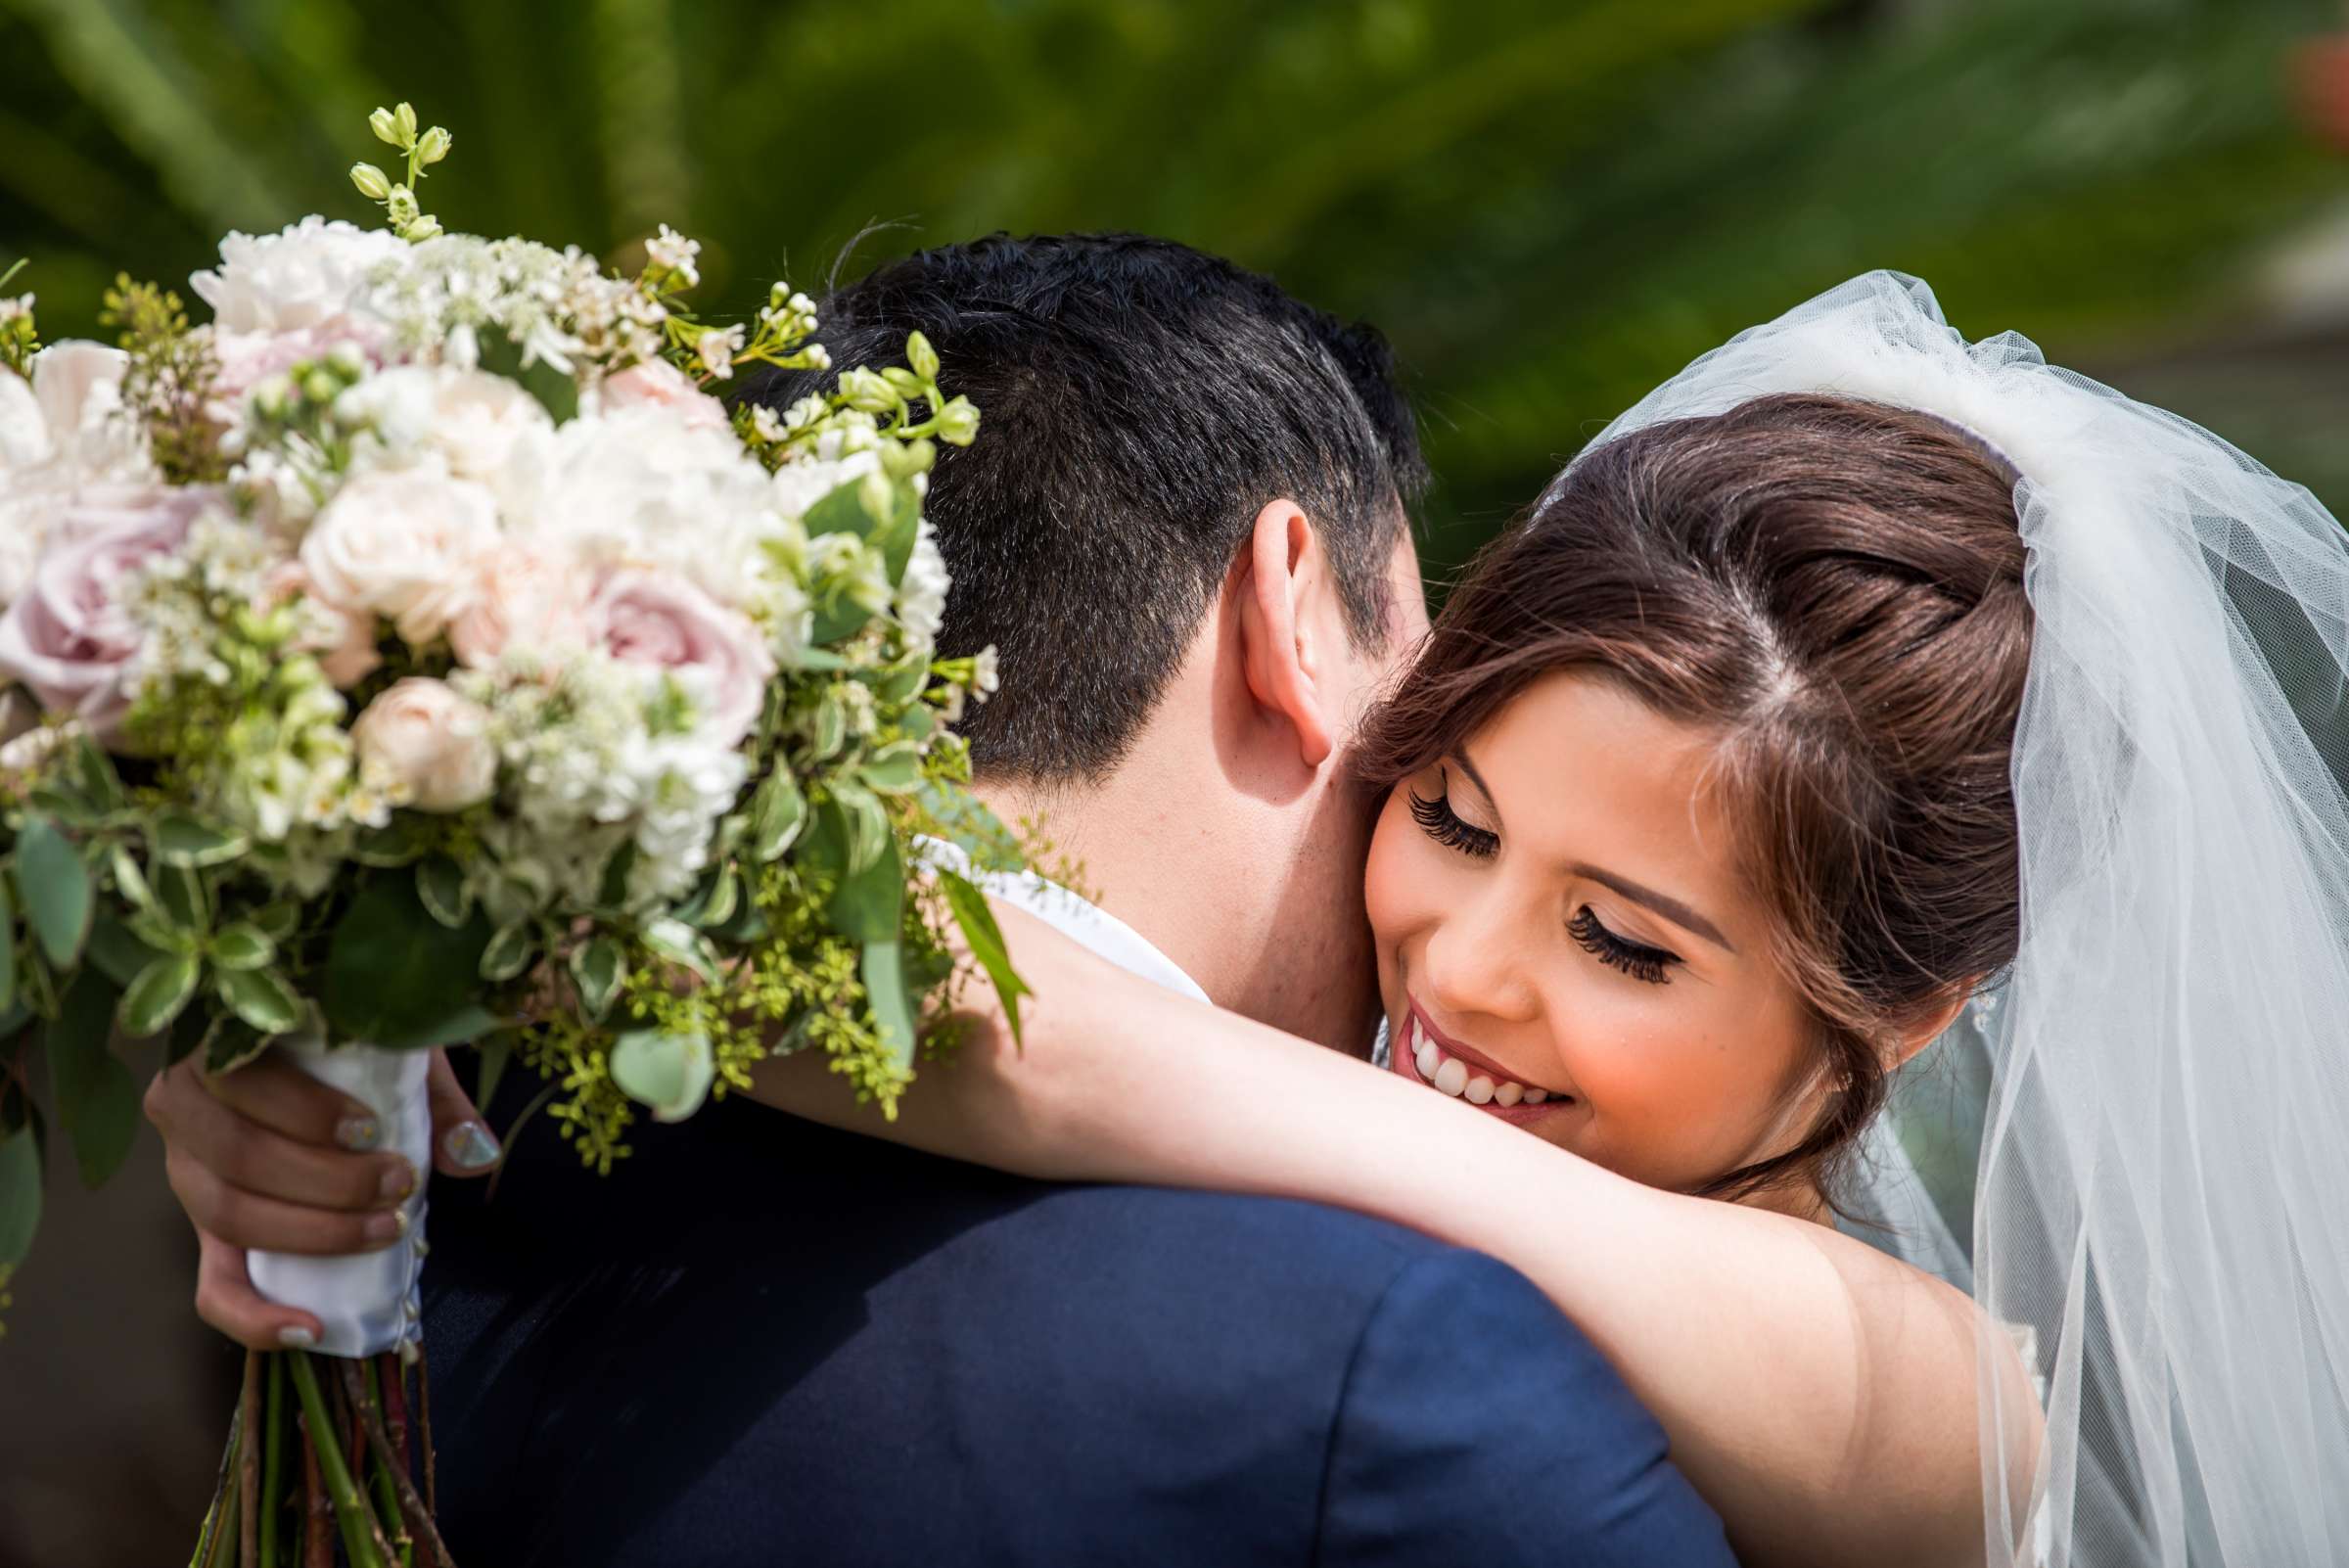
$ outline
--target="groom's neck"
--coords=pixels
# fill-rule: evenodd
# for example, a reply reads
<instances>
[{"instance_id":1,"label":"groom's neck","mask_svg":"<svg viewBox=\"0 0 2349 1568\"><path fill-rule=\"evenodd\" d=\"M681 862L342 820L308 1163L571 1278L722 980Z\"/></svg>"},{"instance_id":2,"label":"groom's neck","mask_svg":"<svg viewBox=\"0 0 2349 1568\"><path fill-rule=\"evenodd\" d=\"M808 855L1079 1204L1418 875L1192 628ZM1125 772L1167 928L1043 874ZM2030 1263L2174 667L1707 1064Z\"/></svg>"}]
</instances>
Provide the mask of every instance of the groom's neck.
<instances>
[{"instance_id":1,"label":"groom's neck","mask_svg":"<svg viewBox=\"0 0 2349 1568\"><path fill-rule=\"evenodd\" d=\"M1102 782L1059 789L981 781L978 792L1006 822L1035 821L1048 847L1040 871L1064 870L1081 892L1134 930L1195 981L1216 1003L1302 1037L1361 1055L1376 1025L1376 991L1360 890L1367 818L1340 790L1275 804L1252 797L1189 755L1153 760L1144 748Z\"/></svg>"}]
</instances>

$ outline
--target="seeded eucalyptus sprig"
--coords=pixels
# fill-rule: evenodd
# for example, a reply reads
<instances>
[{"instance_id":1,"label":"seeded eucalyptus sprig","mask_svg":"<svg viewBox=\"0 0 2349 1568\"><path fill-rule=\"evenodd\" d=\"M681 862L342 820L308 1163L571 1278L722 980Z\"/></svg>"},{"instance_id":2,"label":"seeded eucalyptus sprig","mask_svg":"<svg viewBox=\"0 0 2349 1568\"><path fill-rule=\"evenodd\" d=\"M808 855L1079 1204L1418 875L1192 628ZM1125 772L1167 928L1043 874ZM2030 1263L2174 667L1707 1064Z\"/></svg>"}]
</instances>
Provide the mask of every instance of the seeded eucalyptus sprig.
<instances>
[{"instance_id":1,"label":"seeded eucalyptus sprig","mask_svg":"<svg viewBox=\"0 0 2349 1568\"><path fill-rule=\"evenodd\" d=\"M360 193L385 208L389 227L401 238L417 244L441 234L439 222L422 210L416 192L429 167L445 160L453 146L453 135L438 124L420 130L414 106L404 101L392 110L377 107L368 122L378 139L407 155L406 180L395 184L382 168L364 161L353 164L349 177Z\"/></svg>"}]
</instances>

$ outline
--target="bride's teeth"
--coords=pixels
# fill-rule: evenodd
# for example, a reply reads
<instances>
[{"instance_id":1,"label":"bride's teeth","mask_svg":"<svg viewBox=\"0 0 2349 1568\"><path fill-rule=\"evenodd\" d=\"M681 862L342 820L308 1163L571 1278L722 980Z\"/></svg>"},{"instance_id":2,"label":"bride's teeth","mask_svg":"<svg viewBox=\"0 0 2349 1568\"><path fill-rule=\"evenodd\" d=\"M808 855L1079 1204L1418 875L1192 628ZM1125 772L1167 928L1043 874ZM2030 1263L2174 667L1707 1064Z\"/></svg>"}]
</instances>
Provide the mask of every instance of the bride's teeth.
<instances>
[{"instance_id":1,"label":"bride's teeth","mask_svg":"<svg viewBox=\"0 0 2349 1568\"><path fill-rule=\"evenodd\" d=\"M1536 1105L1543 1103L1548 1097L1547 1090L1536 1087L1529 1087L1524 1090L1523 1097L1523 1103L1530 1105Z\"/></svg>"},{"instance_id":2,"label":"bride's teeth","mask_svg":"<svg viewBox=\"0 0 2349 1568\"><path fill-rule=\"evenodd\" d=\"M1414 1062L1421 1079L1432 1081L1441 1064L1441 1058L1436 1046L1422 1038L1416 1049Z\"/></svg>"},{"instance_id":3,"label":"bride's teeth","mask_svg":"<svg viewBox=\"0 0 2349 1568\"><path fill-rule=\"evenodd\" d=\"M1496 1095L1495 1084L1490 1078L1480 1075L1468 1080L1462 1091L1463 1097L1473 1104L1483 1105L1492 1101Z\"/></svg>"},{"instance_id":4,"label":"bride's teeth","mask_svg":"<svg viewBox=\"0 0 2349 1568\"><path fill-rule=\"evenodd\" d=\"M1504 1107L1517 1105L1527 1092L1522 1085L1512 1082L1504 1082L1497 1086L1493 1095L1494 1102Z\"/></svg>"},{"instance_id":5,"label":"bride's teeth","mask_svg":"<svg viewBox=\"0 0 2349 1568\"><path fill-rule=\"evenodd\" d=\"M1469 1075L1464 1064L1456 1059L1446 1059L1440 1064L1432 1080L1434 1086L1448 1095L1457 1096L1462 1093Z\"/></svg>"}]
</instances>

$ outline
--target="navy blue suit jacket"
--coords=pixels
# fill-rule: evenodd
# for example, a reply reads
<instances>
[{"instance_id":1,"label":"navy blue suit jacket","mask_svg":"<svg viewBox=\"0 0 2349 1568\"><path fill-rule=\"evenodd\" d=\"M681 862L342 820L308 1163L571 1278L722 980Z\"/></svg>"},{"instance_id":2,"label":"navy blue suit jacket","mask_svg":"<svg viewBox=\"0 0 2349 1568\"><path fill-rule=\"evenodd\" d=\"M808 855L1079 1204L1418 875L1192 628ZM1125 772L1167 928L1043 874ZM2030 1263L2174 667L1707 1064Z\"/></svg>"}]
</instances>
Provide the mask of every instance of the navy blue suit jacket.
<instances>
[{"instance_id":1,"label":"navy blue suit jacket","mask_svg":"<svg viewBox=\"0 0 2349 1568\"><path fill-rule=\"evenodd\" d=\"M1663 1433L1571 1323L1505 1265L1374 1221L1313 1205L1147 1188L1045 1185L910 1152L732 1100L676 1129L650 1129L614 1176L594 1178L539 1125L523 1135L491 1202L479 1182L435 1187L426 1312L442 1516L458 1561L492 1565L730 1564L1727 1564L1720 1524L1667 1460Z\"/></svg>"}]
</instances>

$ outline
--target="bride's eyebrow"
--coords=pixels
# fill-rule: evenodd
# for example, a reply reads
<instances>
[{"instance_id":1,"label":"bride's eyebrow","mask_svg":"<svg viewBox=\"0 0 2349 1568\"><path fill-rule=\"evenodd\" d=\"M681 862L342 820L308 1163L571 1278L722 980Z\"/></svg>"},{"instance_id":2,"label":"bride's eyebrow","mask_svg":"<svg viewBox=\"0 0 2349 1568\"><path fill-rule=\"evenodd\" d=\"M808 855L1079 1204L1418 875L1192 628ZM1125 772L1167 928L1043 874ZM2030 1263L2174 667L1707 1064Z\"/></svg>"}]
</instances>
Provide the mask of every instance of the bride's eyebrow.
<instances>
[{"instance_id":1,"label":"bride's eyebrow","mask_svg":"<svg viewBox=\"0 0 2349 1568\"><path fill-rule=\"evenodd\" d=\"M1569 873L1597 883L1732 954L1737 950L1714 924L1684 902L1605 869L1586 863L1576 863L1566 868ZM1451 755L1449 761L1456 764L1482 795L1488 807L1493 811L1496 829L1503 825L1494 793L1461 747Z\"/></svg>"}]
</instances>

